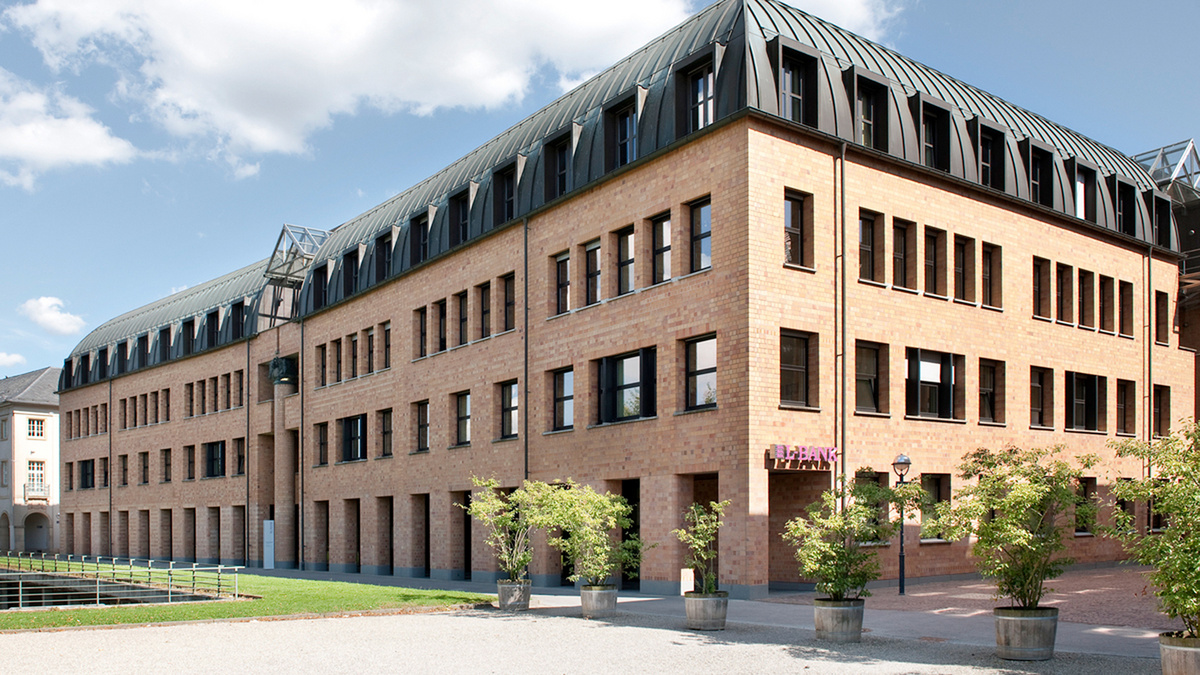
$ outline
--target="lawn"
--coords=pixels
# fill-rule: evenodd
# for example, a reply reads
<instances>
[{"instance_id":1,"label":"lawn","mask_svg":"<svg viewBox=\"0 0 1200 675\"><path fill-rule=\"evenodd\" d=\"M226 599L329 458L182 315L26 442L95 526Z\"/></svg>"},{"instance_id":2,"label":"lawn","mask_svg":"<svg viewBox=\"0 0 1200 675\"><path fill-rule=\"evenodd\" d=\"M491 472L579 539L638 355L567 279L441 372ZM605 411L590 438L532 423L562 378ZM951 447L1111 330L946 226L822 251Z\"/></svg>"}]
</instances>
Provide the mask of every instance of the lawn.
<instances>
[{"instance_id":1,"label":"lawn","mask_svg":"<svg viewBox=\"0 0 1200 675\"><path fill-rule=\"evenodd\" d=\"M149 623L366 611L444 608L458 605L490 602L495 596L468 593L337 582L301 580L243 574L238 576L240 593L259 597L255 599L184 603L169 605L131 605L97 608L20 611L0 611L0 630Z\"/></svg>"}]
</instances>

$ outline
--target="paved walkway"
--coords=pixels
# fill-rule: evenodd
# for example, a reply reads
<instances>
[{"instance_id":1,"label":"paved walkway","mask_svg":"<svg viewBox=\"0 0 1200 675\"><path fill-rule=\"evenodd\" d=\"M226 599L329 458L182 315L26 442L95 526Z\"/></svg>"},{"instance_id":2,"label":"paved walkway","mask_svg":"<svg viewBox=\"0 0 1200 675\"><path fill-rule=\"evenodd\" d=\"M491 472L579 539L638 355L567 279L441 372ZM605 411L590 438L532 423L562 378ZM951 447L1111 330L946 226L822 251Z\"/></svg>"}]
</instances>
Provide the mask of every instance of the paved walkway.
<instances>
[{"instance_id":1,"label":"paved walkway","mask_svg":"<svg viewBox=\"0 0 1200 675\"><path fill-rule=\"evenodd\" d=\"M1059 607L1060 615L1056 652L1158 659L1158 633L1183 627L1156 612L1157 600L1147 586L1142 568L1118 566L1071 571L1049 584L1056 592L1047 596L1044 604ZM876 588L868 599L863 628L868 635L927 643L945 643L975 647L994 647L995 639L991 609L1002 604L991 599L992 586L978 580L907 584L906 596L899 596L895 587ZM762 601L730 600L728 619L731 623L812 631L811 593L774 593ZM442 581L381 576L274 570L254 573L282 576L494 593L494 584ZM682 596L664 597L622 592L617 609L634 616L653 617L667 623L673 620L681 625L684 612ZM530 608L550 615L574 615L579 605L578 593L572 588L536 588Z\"/></svg>"}]
</instances>

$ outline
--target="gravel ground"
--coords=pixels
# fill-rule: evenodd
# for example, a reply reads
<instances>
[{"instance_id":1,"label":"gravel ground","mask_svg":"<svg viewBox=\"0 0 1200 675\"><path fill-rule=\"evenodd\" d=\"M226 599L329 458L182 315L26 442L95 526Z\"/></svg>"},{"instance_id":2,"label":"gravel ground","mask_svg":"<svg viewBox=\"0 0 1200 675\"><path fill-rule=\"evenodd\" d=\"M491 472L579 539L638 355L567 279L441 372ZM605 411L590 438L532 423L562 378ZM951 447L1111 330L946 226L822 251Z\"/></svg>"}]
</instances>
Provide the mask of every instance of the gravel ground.
<instances>
[{"instance_id":1,"label":"gravel ground","mask_svg":"<svg viewBox=\"0 0 1200 675\"><path fill-rule=\"evenodd\" d=\"M1160 672L1159 660L1060 653L1053 661L1036 663L1005 662L995 657L990 648L913 640L899 640L865 635L860 644L836 645L816 641L811 631L793 628L731 623L725 632L703 633L681 630L679 617L660 617L622 613L608 622L578 619L576 607L515 614L478 610L423 614L265 621L219 622L108 629L0 634L0 653L4 653L4 672L38 672L48 668L61 673L297 673L613 673L792 673L1096 673L1129 675Z\"/></svg>"}]
</instances>

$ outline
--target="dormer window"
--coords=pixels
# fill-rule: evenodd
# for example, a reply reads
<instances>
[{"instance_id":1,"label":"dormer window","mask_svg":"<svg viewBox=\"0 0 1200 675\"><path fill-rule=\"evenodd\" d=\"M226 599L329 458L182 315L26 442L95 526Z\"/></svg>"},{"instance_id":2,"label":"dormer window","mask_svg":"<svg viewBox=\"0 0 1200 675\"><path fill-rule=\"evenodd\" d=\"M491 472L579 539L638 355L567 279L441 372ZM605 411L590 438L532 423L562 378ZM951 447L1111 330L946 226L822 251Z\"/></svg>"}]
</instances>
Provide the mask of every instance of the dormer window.
<instances>
[{"instance_id":1,"label":"dormer window","mask_svg":"<svg viewBox=\"0 0 1200 675\"><path fill-rule=\"evenodd\" d=\"M514 219L516 214L516 186L517 180L515 167L509 167L494 173L494 221L493 226L499 226Z\"/></svg>"},{"instance_id":2,"label":"dormer window","mask_svg":"<svg viewBox=\"0 0 1200 675\"><path fill-rule=\"evenodd\" d=\"M637 160L637 117L636 102L628 101L613 108L605 113L606 157L606 166L608 170L613 170Z\"/></svg>"},{"instance_id":3,"label":"dormer window","mask_svg":"<svg viewBox=\"0 0 1200 675\"><path fill-rule=\"evenodd\" d=\"M409 232L410 238L410 265L416 265L429 258L429 223L427 214L423 214L411 219Z\"/></svg>"},{"instance_id":4,"label":"dormer window","mask_svg":"<svg viewBox=\"0 0 1200 675\"><path fill-rule=\"evenodd\" d=\"M469 218L470 212L469 193L465 192L450 198L450 246L456 246L465 242L469 235Z\"/></svg>"},{"instance_id":5,"label":"dormer window","mask_svg":"<svg viewBox=\"0 0 1200 675\"><path fill-rule=\"evenodd\" d=\"M358 280L359 257L357 248L345 254L342 263L343 283L342 296L347 297L351 295L357 290Z\"/></svg>"},{"instance_id":6,"label":"dormer window","mask_svg":"<svg viewBox=\"0 0 1200 675\"><path fill-rule=\"evenodd\" d=\"M979 154L979 175L981 184L999 190L1004 190L1005 186L1004 173L1004 138L1002 134L992 129L982 127L979 132L978 150Z\"/></svg>"},{"instance_id":7,"label":"dormer window","mask_svg":"<svg viewBox=\"0 0 1200 675\"><path fill-rule=\"evenodd\" d=\"M570 137L564 137L546 145L545 150L545 200L549 202L565 194L569 188L569 180L571 164Z\"/></svg>"},{"instance_id":8,"label":"dormer window","mask_svg":"<svg viewBox=\"0 0 1200 675\"><path fill-rule=\"evenodd\" d=\"M812 78L809 73L810 66L794 57L784 56L780 70L780 115L786 119L802 124L812 125L812 121L806 113L809 105L808 87Z\"/></svg>"},{"instance_id":9,"label":"dormer window","mask_svg":"<svg viewBox=\"0 0 1200 675\"><path fill-rule=\"evenodd\" d=\"M327 264L314 268L312 275L312 306L314 311L323 308L327 302Z\"/></svg>"},{"instance_id":10,"label":"dormer window","mask_svg":"<svg viewBox=\"0 0 1200 675\"><path fill-rule=\"evenodd\" d=\"M1133 185L1117 179L1114 194L1117 229L1121 233L1131 236L1136 236L1136 204L1137 194Z\"/></svg>"},{"instance_id":11,"label":"dormer window","mask_svg":"<svg viewBox=\"0 0 1200 675\"><path fill-rule=\"evenodd\" d=\"M922 153L922 162L927 167L946 172L950 171L949 133L950 129L950 115L948 111L931 105L923 105L921 117Z\"/></svg>"},{"instance_id":12,"label":"dormer window","mask_svg":"<svg viewBox=\"0 0 1200 675\"><path fill-rule=\"evenodd\" d=\"M688 76L689 94L688 101L689 121L688 132L693 132L710 125L714 122L715 104L715 83L713 70L711 65L706 65L693 71Z\"/></svg>"},{"instance_id":13,"label":"dormer window","mask_svg":"<svg viewBox=\"0 0 1200 675\"><path fill-rule=\"evenodd\" d=\"M1074 189L1075 206L1074 215L1078 218L1095 223L1097 219L1096 208L1096 174L1094 170L1076 165L1075 170L1075 182Z\"/></svg>"},{"instance_id":14,"label":"dormer window","mask_svg":"<svg viewBox=\"0 0 1200 675\"><path fill-rule=\"evenodd\" d=\"M886 87L859 76L856 88L856 123L857 139L864 147L885 151L887 150L887 124Z\"/></svg>"}]
</instances>

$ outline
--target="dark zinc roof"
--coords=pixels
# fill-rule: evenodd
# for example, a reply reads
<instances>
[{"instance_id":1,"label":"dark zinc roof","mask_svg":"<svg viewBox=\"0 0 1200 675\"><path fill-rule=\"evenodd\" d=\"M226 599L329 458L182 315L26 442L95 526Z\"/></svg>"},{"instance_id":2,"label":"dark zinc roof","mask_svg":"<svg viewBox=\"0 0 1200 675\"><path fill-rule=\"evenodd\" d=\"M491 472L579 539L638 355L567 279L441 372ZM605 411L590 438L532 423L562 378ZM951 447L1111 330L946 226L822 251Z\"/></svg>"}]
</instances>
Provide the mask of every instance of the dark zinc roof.
<instances>
[{"instance_id":1,"label":"dark zinc roof","mask_svg":"<svg viewBox=\"0 0 1200 675\"><path fill-rule=\"evenodd\" d=\"M58 396L56 392L61 369L56 367L48 367L34 371L0 379L0 405L16 403L51 405L58 406Z\"/></svg>"}]
</instances>

